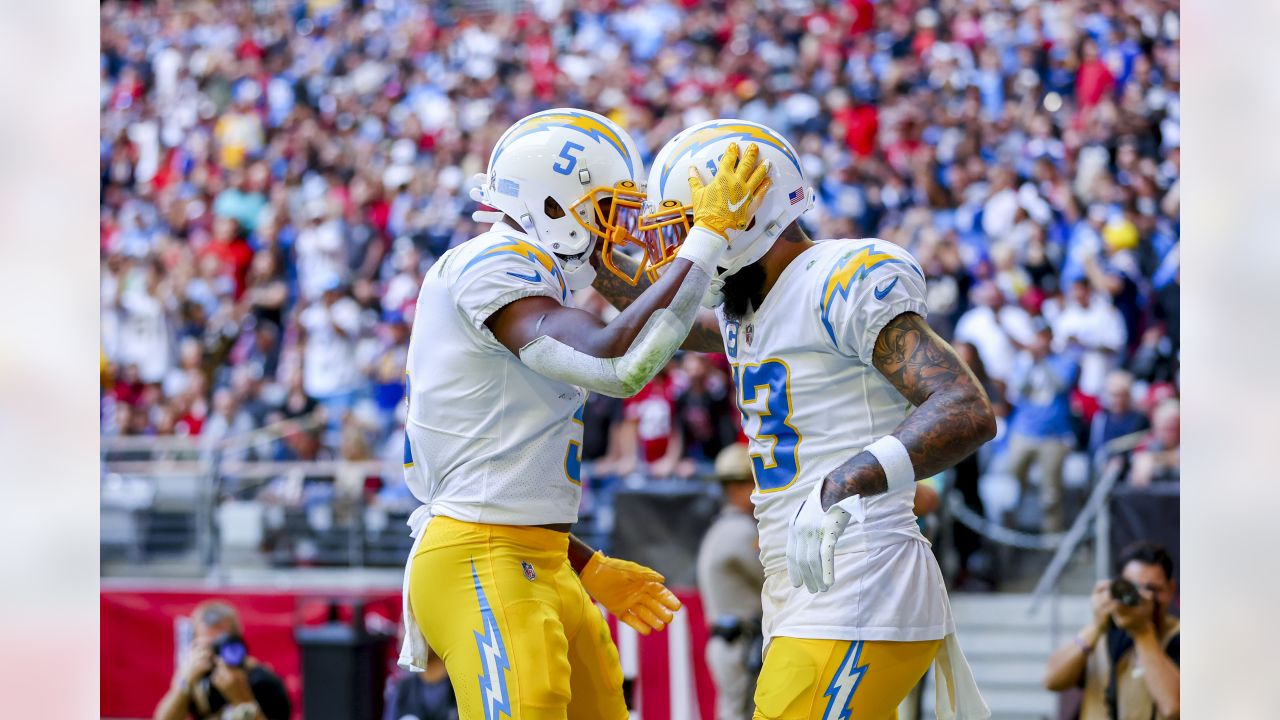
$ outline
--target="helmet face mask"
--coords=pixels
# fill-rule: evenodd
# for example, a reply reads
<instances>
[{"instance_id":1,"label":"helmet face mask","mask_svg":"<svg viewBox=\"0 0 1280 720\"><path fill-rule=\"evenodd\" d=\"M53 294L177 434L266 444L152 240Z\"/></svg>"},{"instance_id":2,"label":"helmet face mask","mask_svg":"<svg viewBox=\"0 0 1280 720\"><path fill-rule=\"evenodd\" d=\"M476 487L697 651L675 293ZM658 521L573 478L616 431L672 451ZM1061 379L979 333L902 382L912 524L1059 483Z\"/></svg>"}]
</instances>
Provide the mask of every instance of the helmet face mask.
<instances>
[{"instance_id":1,"label":"helmet face mask","mask_svg":"<svg viewBox=\"0 0 1280 720\"><path fill-rule=\"evenodd\" d=\"M675 258L677 250L692 226L692 207L680 204L675 200L667 200L659 210L649 211L649 203L645 202L638 208L628 208L627 213L634 213L634 225L627 219L626 227L634 227L633 231L624 232L620 226L611 236L605 238L602 250L602 263L616 276L634 286L643 275L651 282L656 281L662 270ZM639 249L639 263L637 268L630 272L616 266L611 250L616 249L630 255L629 246Z\"/></svg>"}]
</instances>

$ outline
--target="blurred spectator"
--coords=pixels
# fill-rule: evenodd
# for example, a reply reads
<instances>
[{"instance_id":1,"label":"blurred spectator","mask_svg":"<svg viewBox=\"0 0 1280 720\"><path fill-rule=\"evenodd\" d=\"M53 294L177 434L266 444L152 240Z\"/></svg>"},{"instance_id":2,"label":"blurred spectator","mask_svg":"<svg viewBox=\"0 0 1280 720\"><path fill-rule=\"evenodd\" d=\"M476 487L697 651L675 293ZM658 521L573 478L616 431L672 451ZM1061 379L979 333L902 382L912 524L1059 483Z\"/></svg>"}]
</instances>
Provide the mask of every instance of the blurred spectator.
<instances>
[{"instance_id":1,"label":"blurred spectator","mask_svg":"<svg viewBox=\"0 0 1280 720\"><path fill-rule=\"evenodd\" d=\"M1117 580L1099 580L1092 595L1093 617L1079 633L1050 656L1043 683L1048 690L1062 691L1077 687L1085 689L1079 720L1166 720L1180 716L1180 631L1178 618L1169 612L1178 587L1173 576L1173 562L1166 550L1156 544L1138 542L1122 550L1117 566ZM1127 588L1115 585L1118 580L1127 583Z\"/></svg>"},{"instance_id":2,"label":"blurred spectator","mask_svg":"<svg viewBox=\"0 0 1280 720\"><path fill-rule=\"evenodd\" d=\"M1113 90L1116 82L1108 65L1101 59L1098 44L1092 37L1086 37L1081 41L1079 53L1081 60L1076 82L1076 95L1083 109L1090 109L1097 105L1105 96Z\"/></svg>"},{"instance_id":3,"label":"blurred spectator","mask_svg":"<svg viewBox=\"0 0 1280 720\"><path fill-rule=\"evenodd\" d=\"M407 674L393 681L384 704L383 720L458 720L458 713L452 687L443 662L435 653L430 653L424 672Z\"/></svg>"},{"instance_id":4,"label":"blurred spectator","mask_svg":"<svg viewBox=\"0 0 1280 720\"><path fill-rule=\"evenodd\" d=\"M1135 252L1139 244L1139 232L1133 222L1123 217L1112 220L1104 227L1102 232L1104 253L1101 257L1090 255L1085 259L1085 271L1095 292L1101 293L1110 299L1124 320L1126 336L1131 340L1138 338L1142 319L1140 291L1142 275Z\"/></svg>"},{"instance_id":5,"label":"blurred spectator","mask_svg":"<svg viewBox=\"0 0 1280 720\"><path fill-rule=\"evenodd\" d=\"M636 395L624 400L624 421L620 430L624 456L620 474L628 474L634 468L637 456L646 472L656 477L668 477L673 474L683 451L683 438L675 424L676 398L679 391L673 374L678 362L673 359L657 376Z\"/></svg>"},{"instance_id":6,"label":"blurred spectator","mask_svg":"<svg viewBox=\"0 0 1280 720\"><path fill-rule=\"evenodd\" d=\"M1145 486L1155 482L1178 482L1180 477L1180 412L1179 401L1175 399L1168 399L1159 404L1152 413L1152 430L1151 437L1133 452L1131 471L1129 482L1136 486Z\"/></svg>"},{"instance_id":7,"label":"blurred spectator","mask_svg":"<svg viewBox=\"0 0 1280 720\"><path fill-rule=\"evenodd\" d=\"M251 233L257 229L261 215L267 204L267 199L264 193L268 177L268 170L263 163L256 163L246 171L237 170L230 172L228 186L215 199L213 209L216 216L229 218L235 221L244 232Z\"/></svg>"},{"instance_id":8,"label":"blurred spectator","mask_svg":"<svg viewBox=\"0 0 1280 720\"><path fill-rule=\"evenodd\" d=\"M976 286L973 291L974 307L959 318L955 332L955 341L969 343L976 348L988 373L992 379L1002 383L1009 383L1019 348L1031 343L1034 334L1030 316L1020 307L1006 303L1005 297L994 283L987 282Z\"/></svg>"},{"instance_id":9,"label":"blurred spectator","mask_svg":"<svg viewBox=\"0 0 1280 720\"><path fill-rule=\"evenodd\" d=\"M319 301L311 304L302 311L299 320L305 339L303 362L303 388L308 396L315 399L329 411L331 421L339 419L341 414L351 405L359 381L355 357L355 348L360 328L360 310L356 302L344 294L342 281L335 275L330 275L321 286L322 296Z\"/></svg>"},{"instance_id":10,"label":"blurred spectator","mask_svg":"<svg viewBox=\"0 0 1280 720\"><path fill-rule=\"evenodd\" d=\"M1030 347L1019 356L1013 369L1008 390L1013 409L1010 425L1009 456L1010 468L1024 490L1029 486L1030 470L1033 464L1039 469L1042 527L1045 532L1061 532L1066 525L1061 504L1063 462L1071 447L1070 392L1080 369L1073 352L1058 353L1052 352L1053 332L1045 325L1038 329Z\"/></svg>"},{"instance_id":11,"label":"blurred spectator","mask_svg":"<svg viewBox=\"0 0 1280 720\"><path fill-rule=\"evenodd\" d=\"M304 210L305 225L298 232L295 247L297 262L297 273L302 297L308 301L318 299L326 288L342 278L347 264L344 249L345 242L339 222L328 215L327 201L318 197L307 200Z\"/></svg>"},{"instance_id":12,"label":"blurred spectator","mask_svg":"<svg viewBox=\"0 0 1280 720\"><path fill-rule=\"evenodd\" d=\"M1080 362L1079 392L1094 406L1085 412L1086 420L1090 420L1097 398L1101 395L1106 375L1119 364L1126 339L1126 333L1122 316L1106 297L1093 292L1088 282L1083 279L1073 282L1067 301L1054 315L1046 314L1052 323L1055 352L1063 352L1070 346L1076 346L1083 350Z\"/></svg>"},{"instance_id":13,"label":"blurred spectator","mask_svg":"<svg viewBox=\"0 0 1280 720\"><path fill-rule=\"evenodd\" d=\"M241 408L235 394L228 388L220 388L214 392L212 412L205 421L201 436L202 442L206 448L213 449L229 438L243 438L254 429L254 422L249 413ZM243 459L244 455L243 450L226 455L226 459Z\"/></svg>"},{"instance_id":14,"label":"blurred spectator","mask_svg":"<svg viewBox=\"0 0 1280 720\"><path fill-rule=\"evenodd\" d=\"M116 306L120 315L118 353L119 363L136 366L139 382L147 384L162 382L170 367L171 355L171 337L165 310L164 296L167 289L162 286L162 269L156 263L147 263L144 267L136 268L118 283Z\"/></svg>"},{"instance_id":15,"label":"blurred spectator","mask_svg":"<svg viewBox=\"0 0 1280 720\"><path fill-rule=\"evenodd\" d=\"M1180 345L1180 245L1174 244L1156 270L1152 280L1156 295L1153 313L1156 320L1163 324L1169 347L1175 352Z\"/></svg>"},{"instance_id":16,"label":"blurred spectator","mask_svg":"<svg viewBox=\"0 0 1280 720\"><path fill-rule=\"evenodd\" d=\"M584 414L583 445L583 463L594 463L594 473L598 475L607 475L617 473L616 467L621 461L619 453L623 444L617 437L621 430L623 411L623 400L593 393L587 399Z\"/></svg>"},{"instance_id":17,"label":"blurred spectator","mask_svg":"<svg viewBox=\"0 0 1280 720\"><path fill-rule=\"evenodd\" d=\"M1107 376L1104 396L1100 399L1100 410L1094 416L1089 433L1089 453L1092 458L1111 440L1145 430L1149 424L1147 418L1133 406L1133 375L1125 370L1114 370Z\"/></svg>"},{"instance_id":18,"label":"blurred spectator","mask_svg":"<svg viewBox=\"0 0 1280 720\"><path fill-rule=\"evenodd\" d=\"M1165 384L1178 382L1179 349L1169 334L1170 330L1164 326L1154 326L1143 333L1140 343L1134 354L1131 367L1135 375L1147 382L1155 384Z\"/></svg>"},{"instance_id":19,"label":"blurred spectator","mask_svg":"<svg viewBox=\"0 0 1280 720\"><path fill-rule=\"evenodd\" d=\"M746 445L735 443L723 449L715 459L715 479L721 483L724 500L721 512L704 535L697 557L697 580L711 634L706 649L706 659L717 689L716 720L741 720L751 715L754 674L748 668L749 653L754 640L760 636L761 602L764 574L759 558L759 541L751 497L754 487L752 464Z\"/></svg>"},{"instance_id":20,"label":"blurred spectator","mask_svg":"<svg viewBox=\"0 0 1280 720\"><path fill-rule=\"evenodd\" d=\"M171 687L159 703L154 714L155 720L181 720L190 717L202 720L209 718L233 718L237 720L289 720L292 716L291 705L283 683L273 671L248 653L248 646L237 611L230 605L218 599L200 603L192 612L193 643L186 649L184 662L175 673Z\"/></svg>"},{"instance_id":21,"label":"blurred spectator","mask_svg":"<svg viewBox=\"0 0 1280 720\"><path fill-rule=\"evenodd\" d=\"M272 325L277 330L284 326L284 311L289 297L287 284L278 251L265 247L255 254L248 270L246 281L246 289L243 299L254 316L257 326Z\"/></svg>"},{"instance_id":22,"label":"blurred spectator","mask_svg":"<svg viewBox=\"0 0 1280 720\"><path fill-rule=\"evenodd\" d=\"M686 352L680 360L685 386L677 392L675 403L676 422L681 441L683 459L677 469L679 475L689 477L695 474L700 464L708 467L724 448L736 442L739 430L735 424L737 414L733 393L732 380L704 354Z\"/></svg>"}]
</instances>

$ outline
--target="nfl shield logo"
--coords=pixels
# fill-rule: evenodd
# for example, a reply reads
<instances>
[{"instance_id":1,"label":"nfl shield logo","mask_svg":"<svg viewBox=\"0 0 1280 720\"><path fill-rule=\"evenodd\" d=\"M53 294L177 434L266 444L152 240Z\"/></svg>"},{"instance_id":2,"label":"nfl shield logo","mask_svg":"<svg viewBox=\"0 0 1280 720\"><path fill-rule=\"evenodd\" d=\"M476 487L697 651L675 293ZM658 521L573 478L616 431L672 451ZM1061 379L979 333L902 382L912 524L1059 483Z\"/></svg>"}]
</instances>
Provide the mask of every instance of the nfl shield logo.
<instances>
[{"instance_id":1,"label":"nfl shield logo","mask_svg":"<svg viewBox=\"0 0 1280 720\"><path fill-rule=\"evenodd\" d=\"M744 335L745 337L745 342L747 345L751 345L753 340L753 335L754 325L750 323L745 329Z\"/></svg>"},{"instance_id":2,"label":"nfl shield logo","mask_svg":"<svg viewBox=\"0 0 1280 720\"><path fill-rule=\"evenodd\" d=\"M525 577L530 581L534 581L536 578L536 574L532 565L526 561L522 561L521 564Z\"/></svg>"}]
</instances>

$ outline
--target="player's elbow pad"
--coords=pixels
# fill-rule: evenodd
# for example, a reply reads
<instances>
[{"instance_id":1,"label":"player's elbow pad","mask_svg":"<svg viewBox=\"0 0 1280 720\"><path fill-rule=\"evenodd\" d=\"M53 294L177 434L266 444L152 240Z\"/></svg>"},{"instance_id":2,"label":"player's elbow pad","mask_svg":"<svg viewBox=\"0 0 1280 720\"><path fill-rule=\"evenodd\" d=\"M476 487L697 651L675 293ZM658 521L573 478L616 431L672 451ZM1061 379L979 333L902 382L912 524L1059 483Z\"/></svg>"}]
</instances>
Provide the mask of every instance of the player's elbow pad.
<instances>
[{"instance_id":1,"label":"player's elbow pad","mask_svg":"<svg viewBox=\"0 0 1280 720\"><path fill-rule=\"evenodd\" d=\"M691 327L691 323L682 321L673 311L663 308L651 315L645 326L624 355L615 360L615 369L628 397L638 393L667 363L679 347Z\"/></svg>"},{"instance_id":2,"label":"player's elbow pad","mask_svg":"<svg viewBox=\"0 0 1280 720\"><path fill-rule=\"evenodd\" d=\"M633 394L617 375L614 359L594 357L573 348L550 336L543 335L528 343L520 349L519 358L528 367L545 377L613 397L628 397Z\"/></svg>"}]
</instances>

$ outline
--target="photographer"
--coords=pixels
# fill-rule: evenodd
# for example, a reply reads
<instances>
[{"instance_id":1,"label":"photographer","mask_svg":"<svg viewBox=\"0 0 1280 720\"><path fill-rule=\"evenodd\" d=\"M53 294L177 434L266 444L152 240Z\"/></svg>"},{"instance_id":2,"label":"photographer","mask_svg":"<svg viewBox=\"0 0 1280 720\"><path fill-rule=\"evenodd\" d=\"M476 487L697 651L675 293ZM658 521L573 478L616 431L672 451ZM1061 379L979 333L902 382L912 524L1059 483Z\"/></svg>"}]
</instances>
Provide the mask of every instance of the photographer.
<instances>
[{"instance_id":1,"label":"photographer","mask_svg":"<svg viewBox=\"0 0 1280 720\"><path fill-rule=\"evenodd\" d=\"M155 710L154 720L181 720L191 717L201 720L216 718L220 720L290 720L291 706L284 686L279 677L248 653L238 615L229 604L219 601L206 601L196 606L192 615L194 640L183 665L175 674L172 685Z\"/></svg>"},{"instance_id":2,"label":"photographer","mask_svg":"<svg viewBox=\"0 0 1280 720\"><path fill-rule=\"evenodd\" d=\"M760 544L750 496L754 488L751 459L745 445L733 444L720 451L715 462L715 478L722 484L724 506L704 536L697 559L697 580L711 632L706 649L706 660L717 690L716 720L742 720L751 716L751 696L761 657L761 596L764 574L758 555Z\"/></svg>"},{"instance_id":3,"label":"photographer","mask_svg":"<svg viewBox=\"0 0 1280 720\"><path fill-rule=\"evenodd\" d=\"M1085 689L1079 720L1165 720L1179 717L1180 690L1179 651L1179 620L1168 611L1176 586L1172 576L1172 560L1165 549L1152 543L1136 543L1123 550L1118 565L1120 579L1098 581L1092 596L1093 618L1078 634L1050 656L1044 682L1046 689L1060 692L1077 686Z\"/></svg>"},{"instance_id":4,"label":"photographer","mask_svg":"<svg viewBox=\"0 0 1280 720\"><path fill-rule=\"evenodd\" d=\"M458 720L459 715L453 689L443 660L434 652L430 652L424 671L417 673L410 673L391 682L384 706L383 720Z\"/></svg>"}]
</instances>

